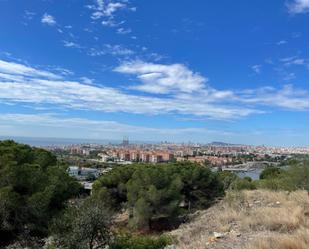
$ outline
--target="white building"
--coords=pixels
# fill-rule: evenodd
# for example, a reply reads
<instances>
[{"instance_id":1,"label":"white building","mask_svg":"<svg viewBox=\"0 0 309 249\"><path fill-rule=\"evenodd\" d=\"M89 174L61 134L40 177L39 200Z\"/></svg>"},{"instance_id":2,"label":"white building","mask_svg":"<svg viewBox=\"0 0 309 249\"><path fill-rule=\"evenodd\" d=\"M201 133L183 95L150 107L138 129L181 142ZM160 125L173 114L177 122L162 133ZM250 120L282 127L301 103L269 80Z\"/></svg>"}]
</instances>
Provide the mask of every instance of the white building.
<instances>
[{"instance_id":1,"label":"white building","mask_svg":"<svg viewBox=\"0 0 309 249\"><path fill-rule=\"evenodd\" d=\"M79 180L84 180L90 176L97 178L99 176L99 172L98 169L91 168L87 168L75 166L70 166L67 171L69 175Z\"/></svg>"}]
</instances>

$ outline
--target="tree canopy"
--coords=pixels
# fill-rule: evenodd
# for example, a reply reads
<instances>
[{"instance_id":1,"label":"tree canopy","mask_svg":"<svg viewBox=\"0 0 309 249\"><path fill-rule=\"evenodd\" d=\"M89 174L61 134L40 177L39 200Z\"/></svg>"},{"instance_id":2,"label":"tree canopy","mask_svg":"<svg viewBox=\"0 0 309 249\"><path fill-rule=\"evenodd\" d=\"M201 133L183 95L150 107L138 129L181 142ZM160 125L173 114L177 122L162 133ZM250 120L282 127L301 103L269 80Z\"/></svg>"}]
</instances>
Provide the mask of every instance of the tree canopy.
<instances>
[{"instance_id":1,"label":"tree canopy","mask_svg":"<svg viewBox=\"0 0 309 249\"><path fill-rule=\"evenodd\" d=\"M112 240L112 233L110 229L112 217L113 213L109 210L103 202L90 197L86 198L86 199L69 206L64 211L64 212L52 221L51 232L58 246L57 248L76 249L86 249L105 248Z\"/></svg>"},{"instance_id":2,"label":"tree canopy","mask_svg":"<svg viewBox=\"0 0 309 249\"><path fill-rule=\"evenodd\" d=\"M8 238L18 235L28 234L39 236L43 236L47 234L48 224L52 217L58 213L64 206L65 201L78 193L80 186L77 182L66 173L65 169L57 164L56 157L51 153L45 150L37 148L33 148L27 145L19 144L12 141L0 141L0 237L4 236Z\"/></svg>"},{"instance_id":3,"label":"tree canopy","mask_svg":"<svg viewBox=\"0 0 309 249\"><path fill-rule=\"evenodd\" d=\"M283 173L283 170L278 167L268 167L262 171L260 175L260 179L269 179L278 177L279 175Z\"/></svg>"},{"instance_id":4,"label":"tree canopy","mask_svg":"<svg viewBox=\"0 0 309 249\"><path fill-rule=\"evenodd\" d=\"M149 229L152 221L162 218L171 219L178 217L182 213L194 209L207 207L215 198L223 194L223 186L216 173L211 172L209 168L195 164L186 162L187 163L180 163L153 165L139 164L120 167L115 169L98 179L94 185L94 194L110 200L111 205L116 208L123 206L129 208L131 224L137 227L145 229Z\"/></svg>"}]
</instances>

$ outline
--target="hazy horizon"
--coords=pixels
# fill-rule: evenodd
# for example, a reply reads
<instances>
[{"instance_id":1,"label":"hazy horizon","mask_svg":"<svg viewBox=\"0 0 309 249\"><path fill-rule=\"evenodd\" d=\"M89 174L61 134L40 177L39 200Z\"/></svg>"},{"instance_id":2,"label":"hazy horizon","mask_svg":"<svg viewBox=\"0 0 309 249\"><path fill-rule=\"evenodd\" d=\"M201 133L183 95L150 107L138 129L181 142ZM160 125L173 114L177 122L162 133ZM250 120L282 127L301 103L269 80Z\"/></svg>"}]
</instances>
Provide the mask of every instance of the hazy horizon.
<instances>
[{"instance_id":1,"label":"hazy horizon","mask_svg":"<svg viewBox=\"0 0 309 249\"><path fill-rule=\"evenodd\" d=\"M113 144L117 145L123 143L123 138L115 139L105 139L85 138L53 137L38 137L16 136L0 136L0 140L13 140L17 142L28 144L32 146L47 146L56 145L54 146L62 145L85 144L91 143L96 144ZM157 144L164 143L187 144L199 144L204 145L216 143L220 143L230 145L242 145L256 146L279 147L309 147L309 146L305 145L303 146L295 144L296 145L282 145L268 144L270 145L265 144L235 143L232 141L214 141L216 140L210 141L199 142L189 141L177 141L159 140L155 141L155 140L151 141L143 140L136 140L128 138L131 145L132 144Z\"/></svg>"}]
</instances>

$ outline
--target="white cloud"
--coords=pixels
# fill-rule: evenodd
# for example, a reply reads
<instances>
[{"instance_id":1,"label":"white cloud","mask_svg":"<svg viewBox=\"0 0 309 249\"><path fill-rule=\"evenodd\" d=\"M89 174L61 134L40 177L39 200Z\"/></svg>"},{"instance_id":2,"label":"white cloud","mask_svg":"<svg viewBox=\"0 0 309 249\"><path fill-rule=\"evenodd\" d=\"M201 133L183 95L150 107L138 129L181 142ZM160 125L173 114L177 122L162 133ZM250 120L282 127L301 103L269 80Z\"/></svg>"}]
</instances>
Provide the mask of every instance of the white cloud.
<instances>
[{"instance_id":1,"label":"white cloud","mask_svg":"<svg viewBox=\"0 0 309 249\"><path fill-rule=\"evenodd\" d=\"M92 83L93 85L93 80L89 78L85 77L81 77L80 80L81 78L82 83L91 85Z\"/></svg>"},{"instance_id":2,"label":"white cloud","mask_svg":"<svg viewBox=\"0 0 309 249\"><path fill-rule=\"evenodd\" d=\"M132 32L132 31L129 27L129 29L122 28L118 28L117 31L118 34L128 34Z\"/></svg>"},{"instance_id":3,"label":"white cloud","mask_svg":"<svg viewBox=\"0 0 309 249\"><path fill-rule=\"evenodd\" d=\"M25 66L25 65L13 62L9 62L1 60L0 61L0 73L6 74L9 75L14 75L32 77L41 77L53 79L60 79L61 77L50 72L42 70L39 70L32 67Z\"/></svg>"},{"instance_id":4,"label":"white cloud","mask_svg":"<svg viewBox=\"0 0 309 249\"><path fill-rule=\"evenodd\" d=\"M112 3L114 2L111 2L107 4L103 12L105 16L112 16L114 13L115 12L126 7L126 4L118 2Z\"/></svg>"},{"instance_id":5,"label":"white cloud","mask_svg":"<svg viewBox=\"0 0 309 249\"><path fill-rule=\"evenodd\" d=\"M86 7L92 11L91 15L91 19L96 20L100 20L103 26L110 27L119 27L126 22L125 20L119 21L117 21L117 13L123 10L135 12L136 11L136 7L130 7L130 2L127 0L94 0L94 4L92 5L87 5ZM126 34L131 33L131 29L129 28L118 28L117 31L118 34Z\"/></svg>"},{"instance_id":6,"label":"white cloud","mask_svg":"<svg viewBox=\"0 0 309 249\"><path fill-rule=\"evenodd\" d=\"M291 14L296 14L305 13L309 12L309 0L292 0L294 1L290 1L287 5L288 9Z\"/></svg>"},{"instance_id":7,"label":"white cloud","mask_svg":"<svg viewBox=\"0 0 309 249\"><path fill-rule=\"evenodd\" d=\"M226 106L215 105L202 100L201 97L192 98L192 96L165 99L126 94L114 88L102 87L83 84L79 82L69 81L57 81L34 79L26 81L1 81L0 86L0 99L10 103L16 103L20 102L24 103L57 105L69 108L85 110L91 110L107 112L121 112L141 114L151 114L151 115L171 113L189 114L206 116L223 119L226 118L235 118L248 115L256 111L250 109Z\"/></svg>"},{"instance_id":8,"label":"white cloud","mask_svg":"<svg viewBox=\"0 0 309 249\"><path fill-rule=\"evenodd\" d=\"M134 53L134 51L125 47L121 45L118 45L104 44L103 48L98 49L96 48L92 48L88 51L88 55L93 56L100 56L110 54L110 55L119 56L126 56L133 55Z\"/></svg>"},{"instance_id":9,"label":"white cloud","mask_svg":"<svg viewBox=\"0 0 309 249\"><path fill-rule=\"evenodd\" d=\"M286 40L281 40L275 44L279 45L284 45L288 43Z\"/></svg>"},{"instance_id":10,"label":"white cloud","mask_svg":"<svg viewBox=\"0 0 309 249\"><path fill-rule=\"evenodd\" d=\"M245 103L251 103L270 106L279 107L296 110L304 110L309 111L309 92L305 90L296 89L291 85L286 85L281 89L276 89L272 87L266 87L262 88L252 91L247 92L247 94L242 95L241 101Z\"/></svg>"},{"instance_id":11,"label":"white cloud","mask_svg":"<svg viewBox=\"0 0 309 249\"><path fill-rule=\"evenodd\" d=\"M160 134L182 134L196 132L200 133L203 132L215 132L211 130L208 131L206 128L180 128L176 129L160 128L156 128L130 125L113 121L97 120L81 118L74 118L58 115L46 113L42 114L30 114L12 113L7 114L2 114L0 117L0 121L1 125L11 124L10 125L22 124L23 126L30 125L70 128L71 129L78 128L84 131L90 130L98 132L124 133L140 133L142 134L150 132Z\"/></svg>"},{"instance_id":12,"label":"white cloud","mask_svg":"<svg viewBox=\"0 0 309 249\"><path fill-rule=\"evenodd\" d=\"M115 13L120 10L123 9L127 8L127 4L123 2L118 1L114 2L112 1L96 0L96 1L95 5L86 6L89 8L94 11L92 12L91 18L95 20L104 17L113 18Z\"/></svg>"},{"instance_id":13,"label":"white cloud","mask_svg":"<svg viewBox=\"0 0 309 249\"><path fill-rule=\"evenodd\" d=\"M150 115L173 113L199 115L222 119L229 118L235 118L248 115L257 111L250 108L239 107L231 105L215 104L211 102L224 97L223 92L215 91L204 92L199 96L193 96L189 94L178 95L173 97L165 98L152 97L125 93L115 88L101 86L89 85L76 81L72 81L52 79L45 79L41 77L41 73L30 73L34 77L21 78L18 71L17 74L6 74L7 69L3 74L8 77L1 77L0 82L0 99L7 103L26 103L40 105L50 104L68 108L100 111L107 112L123 112L141 114L152 114ZM13 68L17 68L15 63L11 63ZM32 71L36 72L34 68ZM6 62L10 65L10 62Z\"/></svg>"},{"instance_id":14,"label":"white cloud","mask_svg":"<svg viewBox=\"0 0 309 249\"><path fill-rule=\"evenodd\" d=\"M134 51L131 50L120 45L115 45L105 44L106 50L109 53L113 55L130 55L134 54Z\"/></svg>"},{"instance_id":15,"label":"white cloud","mask_svg":"<svg viewBox=\"0 0 309 249\"><path fill-rule=\"evenodd\" d=\"M169 93L173 91L178 91L182 92L189 93L203 89L207 80L207 79L198 74L191 71L185 66L181 64L174 64L170 65L147 63L139 61L131 62L125 63L114 69L117 72L136 75L138 79L142 81L143 84L134 86L135 89L146 92L164 94Z\"/></svg>"},{"instance_id":16,"label":"white cloud","mask_svg":"<svg viewBox=\"0 0 309 249\"><path fill-rule=\"evenodd\" d=\"M123 64L117 70L124 73L136 74L143 84L148 86L151 82L165 92L169 92L169 95L159 95L159 97L137 94L112 87L90 84L83 79L79 81L70 81L58 75L12 62L0 61L0 102L8 104L21 103L35 108L40 107L67 108L81 110L89 110L105 112L120 112L151 115L162 114L170 114L189 115L219 119L233 119L264 112L262 107L266 106L268 112L270 107L278 107L288 109L309 111L309 92L302 90L296 89L289 85L279 90L270 87L236 92L218 90L205 86L205 78L191 71L186 67L180 64L167 65L143 63ZM142 91L159 91L147 88Z\"/></svg>"},{"instance_id":17,"label":"white cloud","mask_svg":"<svg viewBox=\"0 0 309 249\"><path fill-rule=\"evenodd\" d=\"M305 64L305 60L300 58L298 59L293 60L295 61L290 62L295 65L304 65Z\"/></svg>"},{"instance_id":18,"label":"white cloud","mask_svg":"<svg viewBox=\"0 0 309 249\"><path fill-rule=\"evenodd\" d=\"M82 47L78 44L74 42L70 41L68 41L64 40L63 42L65 47L74 48L80 48Z\"/></svg>"},{"instance_id":19,"label":"white cloud","mask_svg":"<svg viewBox=\"0 0 309 249\"><path fill-rule=\"evenodd\" d=\"M131 7L130 10L134 12L137 10L137 7Z\"/></svg>"},{"instance_id":20,"label":"white cloud","mask_svg":"<svg viewBox=\"0 0 309 249\"><path fill-rule=\"evenodd\" d=\"M106 19L108 20L103 20L102 23L103 26L112 27L117 27L125 23L125 21L117 22L115 20L111 19Z\"/></svg>"},{"instance_id":21,"label":"white cloud","mask_svg":"<svg viewBox=\"0 0 309 249\"><path fill-rule=\"evenodd\" d=\"M74 75L74 72L70 70L63 68L59 67L55 67L54 70L59 72L61 74L65 76Z\"/></svg>"},{"instance_id":22,"label":"white cloud","mask_svg":"<svg viewBox=\"0 0 309 249\"><path fill-rule=\"evenodd\" d=\"M260 74L261 72L261 67L263 66L259 65L254 65L250 68L257 74Z\"/></svg>"},{"instance_id":23,"label":"white cloud","mask_svg":"<svg viewBox=\"0 0 309 249\"><path fill-rule=\"evenodd\" d=\"M288 81L295 79L296 77L295 73L286 73L283 78L283 80Z\"/></svg>"},{"instance_id":24,"label":"white cloud","mask_svg":"<svg viewBox=\"0 0 309 249\"><path fill-rule=\"evenodd\" d=\"M25 15L24 13L24 18L28 20L32 20L36 14L37 13L30 11L26 10L24 11Z\"/></svg>"},{"instance_id":25,"label":"white cloud","mask_svg":"<svg viewBox=\"0 0 309 249\"><path fill-rule=\"evenodd\" d=\"M46 13L42 16L41 22L44 24L48 24L46 25L52 26L56 25L56 21L54 17Z\"/></svg>"},{"instance_id":26,"label":"white cloud","mask_svg":"<svg viewBox=\"0 0 309 249\"><path fill-rule=\"evenodd\" d=\"M296 65L301 66L308 66L308 62L303 58L300 58L296 56L294 56L290 57L282 58L280 61L286 66Z\"/></svg>"}]
</instances>

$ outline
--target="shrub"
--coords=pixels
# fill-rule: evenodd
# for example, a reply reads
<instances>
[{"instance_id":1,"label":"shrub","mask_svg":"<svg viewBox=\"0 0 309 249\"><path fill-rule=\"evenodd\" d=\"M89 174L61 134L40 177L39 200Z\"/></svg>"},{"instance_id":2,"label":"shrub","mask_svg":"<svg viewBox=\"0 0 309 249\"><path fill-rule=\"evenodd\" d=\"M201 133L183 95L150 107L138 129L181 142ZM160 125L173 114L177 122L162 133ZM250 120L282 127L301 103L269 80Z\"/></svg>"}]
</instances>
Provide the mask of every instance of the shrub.
<instances>
[{"instance_id":1,"label":"shrub","mask_svg":"<svg viewBox=\"0 0 309 249\"><path fill-rule=\"evenodd\" d=\"M172 242L171 238L166 236L155 237L142 235L119 235L110 246L110 249L162 249L164 248Z\"/></svg>"},{"instance_id":2,"label":"shrub","mask_svg":"<svg viewBox=\"0 0 309 249\"><path fill-rule=\"evenodd\" d=\"M251 190L256 189L256 187L254 181L253 183L251 178L247 178L241 179L240 178L236 180L231 184L231 189L236 190Z\"/></svg>"},{"instance_id":3,"label":"shrub","mask_svg":"<svg viewBox=\"0 0 309 249\"><path fill-rule=\"evenodd\" d=\"M306 161L302 164L300 164L296 166L292 166L287 170L286 177L286 184L285 188L288 190L304 189L305 191L306 189L309 194L309 162L307 161Z\"/></svg>"},{"instance_id":4,"label":"shrub","mask_svg":"<svg viewBox=\"0 0 309 249\"><path fill-rule=\"evenodd\" d=\"M112 235L110 229L112 217L112 212L101 202L90 197L80 202L68 207L62 215L55 219L54 219L50 230L56 241L62 248L73 249L82 249L105 248L110 243Z\"/></svg>"},{"instance_id":5,"label":"shrub","mask_svg":"<svg viewBox=\"0 0 309 249\"><path fill-rule=\"evenodd\" d=\"M265 169L261 172L260 177L260 179L271 179L279 177L283 172L283 170L277 167L269 167Z\"/></svg>"},{"instance_id":6,"label":"shrub","mask_svg":"<svg viewBox=\"0 0 309 249\"><path fill-rule=\"evenodd\" d=\"M277 172L277 170L272 169L262 176L263 179L255 182L256 186L260 188L264 188L276 190L286 190L291 191L299 189L303 189L309 191L309 163L305 161L297 165L293 165L285 170L280 170L278 174L273 172ZM274 174L274 177L270 177Z\"/></svg>"},{"instance_id":7,"label":"shrub","mask_svg":"<svg viewBox=\"0 0 309 249\"><path fill-rule=\"evenodd\" d=\"M219 174L219 178L220 180L223 184L224 189L226 190L230 188L232 183L238 179L240 178L234 173L229 171L222 171L217 174Z\"/></svg>"}]
</instances>

